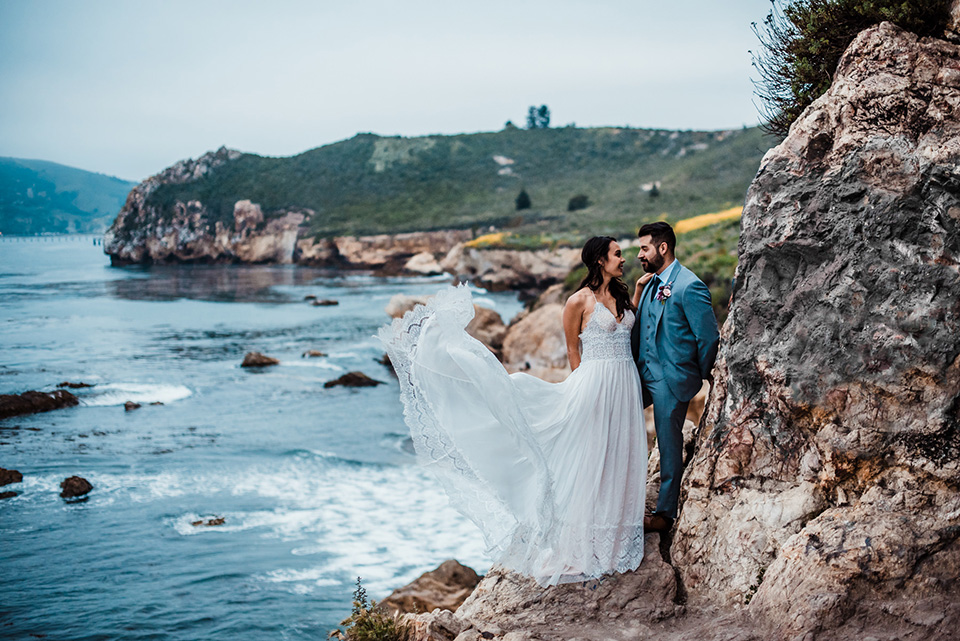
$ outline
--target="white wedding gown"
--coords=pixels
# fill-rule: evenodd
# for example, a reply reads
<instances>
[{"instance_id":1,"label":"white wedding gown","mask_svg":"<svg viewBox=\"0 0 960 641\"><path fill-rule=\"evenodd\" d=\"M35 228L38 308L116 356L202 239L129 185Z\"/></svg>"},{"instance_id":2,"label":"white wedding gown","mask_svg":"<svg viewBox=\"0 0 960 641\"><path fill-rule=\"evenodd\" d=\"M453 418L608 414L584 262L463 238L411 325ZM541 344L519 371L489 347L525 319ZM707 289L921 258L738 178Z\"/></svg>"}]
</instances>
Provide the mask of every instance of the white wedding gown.
<instances>
[{"instance_id":1,"label":"white wedding gown","mask_svg":"<svg viewBox=\"0 0 960 641\"><path fill-rule=\"evenodd\" d=\"M542 586L578 581L636 569L642 560L647 450L639 374L631 356L630 335L635 316L628 311L620 324L604 305L597 302L581 334L582 362L562 383L548 383L524 373L510 374L484 345L464 332L475 311L468 288L448 288L379 332L399 378L404 412L419 460L434 471L456 508L480 526L490 555L504 566L534 577Z\"/></svg>"}]
</instances>

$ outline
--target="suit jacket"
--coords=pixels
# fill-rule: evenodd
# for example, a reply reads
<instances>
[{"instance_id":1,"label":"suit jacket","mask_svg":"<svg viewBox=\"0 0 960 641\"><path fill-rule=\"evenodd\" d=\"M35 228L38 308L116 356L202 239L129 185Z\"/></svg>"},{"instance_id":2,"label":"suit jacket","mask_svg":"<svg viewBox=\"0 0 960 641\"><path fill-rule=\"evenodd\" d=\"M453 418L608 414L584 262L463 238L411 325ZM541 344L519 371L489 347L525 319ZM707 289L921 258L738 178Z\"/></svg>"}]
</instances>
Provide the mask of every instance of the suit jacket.
<instances>
[{"instance_id":1,"label":"suit jacket","mask_svg":"<svg viewBox=\"0 0 960 641\"><path fill-rule=\"evenodd\" d=\"M683 402L690 401L702 388L702 381L709 376L715 361L719 344L719 331L708 288L693 272L678 263L676 267L671 266L663 274L668 275L674 270L675 277L667 277L672 280L671 295L664 303L655 300L650 301L651 289L655 280L651 280L644 288L631 336L631 345L633 356L642 377L644 363L640 348L641 315L648 305L654 305L656 315L655 347L663 370L664 378L674 395ZM644 405L650 405L650 395L644 383Z\"/></svg>"}]
</instances>

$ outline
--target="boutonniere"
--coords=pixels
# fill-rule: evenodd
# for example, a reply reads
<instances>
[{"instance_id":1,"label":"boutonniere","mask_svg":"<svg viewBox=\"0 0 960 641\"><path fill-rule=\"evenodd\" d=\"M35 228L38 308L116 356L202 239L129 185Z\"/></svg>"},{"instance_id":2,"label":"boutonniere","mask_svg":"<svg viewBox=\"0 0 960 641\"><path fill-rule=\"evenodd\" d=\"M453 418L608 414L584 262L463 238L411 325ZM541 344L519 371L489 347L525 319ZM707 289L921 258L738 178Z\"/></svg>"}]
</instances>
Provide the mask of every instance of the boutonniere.
<instances>
[{"instance_id":1,"label":"boutonniere","mask_svg":"<svg viewBox=\"0 0 960 641\"><path fill-rule=\"evenodd\" d=\"M671 283L667 283L669 284L659 286L656 298L661 304L665 304L667 299L672 295Z\"/></svg>"}]
</instances>

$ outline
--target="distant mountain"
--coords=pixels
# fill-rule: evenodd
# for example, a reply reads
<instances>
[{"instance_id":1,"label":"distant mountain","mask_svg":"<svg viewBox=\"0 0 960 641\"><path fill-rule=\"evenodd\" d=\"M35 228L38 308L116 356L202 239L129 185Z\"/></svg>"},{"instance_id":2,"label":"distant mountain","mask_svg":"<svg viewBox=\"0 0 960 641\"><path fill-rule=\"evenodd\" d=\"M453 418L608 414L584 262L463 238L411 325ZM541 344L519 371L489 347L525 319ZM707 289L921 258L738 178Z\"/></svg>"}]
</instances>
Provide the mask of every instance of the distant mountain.
<instances>
[{"instance_id":1,"label":"distant mountain","mask_svg":"<svg viewBox=\"0 0 960 641\"><path fill-rule=\"evenodd\" d=\"M234 229L236 203L247 199L262 207L265 222L295 210L309 210L303 234L318 237L348 234L390 233L493 225L522 233L559 232L629 234L642 222L664 217L671 221L739 206L764 154L774 143L756 128L706 132L616 128L559 128L526 130L509 127L499 132L407 138L363 134L290 157L267 157L225 150L177 165L141 184L113 228L118 240L150 237L169 229L173 220L190 216L190 228L215 233L215 227ZM529 195L530 207L518 211L516 202L522 189Z\"/></svg>"},{"instance_id":2,"label":"distant mountain","mask_svg":"<svg viewBox=\"0 0 960 641\"><path fill-rule=\"evenodd\" d=\"M0 157L0 231L5 235L24 235L46 233L97 233L105 231L123 206L127 195L136 183L47 161Z\"/></svg>"}]
</instances>

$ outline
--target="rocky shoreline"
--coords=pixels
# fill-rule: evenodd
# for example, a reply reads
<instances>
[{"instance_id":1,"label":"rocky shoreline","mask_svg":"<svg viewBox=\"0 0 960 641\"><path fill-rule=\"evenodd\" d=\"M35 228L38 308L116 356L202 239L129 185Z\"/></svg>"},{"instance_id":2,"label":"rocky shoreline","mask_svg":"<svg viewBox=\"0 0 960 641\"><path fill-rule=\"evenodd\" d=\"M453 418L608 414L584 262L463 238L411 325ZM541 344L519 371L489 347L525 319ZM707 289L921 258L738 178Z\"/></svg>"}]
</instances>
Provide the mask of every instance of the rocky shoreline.
<instances>
[{"instance_id":1,"label":"rocky shoreline","mask_svg":"<svg viewBox=\"0 0 960 641\"><path fill-rule=\"evenodd\" d=\"M222 148L194 160L183 161L138 185L131 191L125 205L104 237L103 246L113 265L186 263L217 264L292 264L341 270L362 270L385 276L449 274L462 281L470 281L492 291L517 290L537 291L559 282L579 263L579 250L567 248L528 250L471 247L469 243L477 236L474 230L461 229L329 238L307 237L309 222L316 213L306 208L265 213L260 205L249 200L235 201L231 219L218 219L208 206L199 201L175 202L173 219L167 221L155 206L148 204L148 197L161 186L196 180L240 153Z\"/></svg>"}]
</instances>

